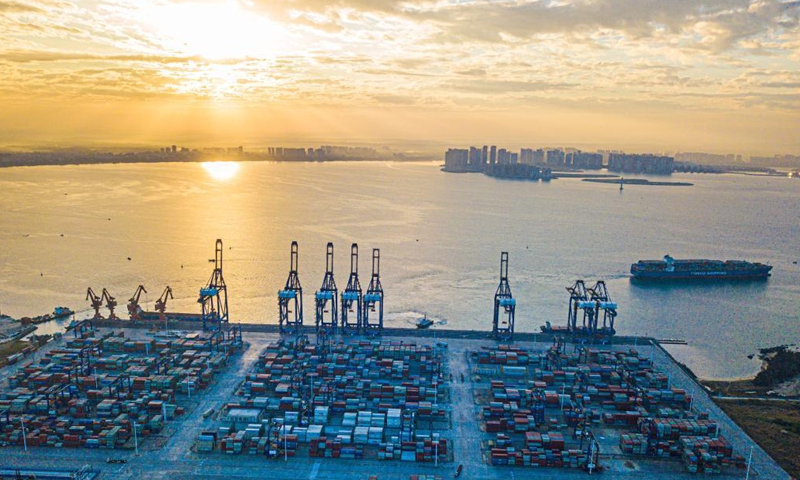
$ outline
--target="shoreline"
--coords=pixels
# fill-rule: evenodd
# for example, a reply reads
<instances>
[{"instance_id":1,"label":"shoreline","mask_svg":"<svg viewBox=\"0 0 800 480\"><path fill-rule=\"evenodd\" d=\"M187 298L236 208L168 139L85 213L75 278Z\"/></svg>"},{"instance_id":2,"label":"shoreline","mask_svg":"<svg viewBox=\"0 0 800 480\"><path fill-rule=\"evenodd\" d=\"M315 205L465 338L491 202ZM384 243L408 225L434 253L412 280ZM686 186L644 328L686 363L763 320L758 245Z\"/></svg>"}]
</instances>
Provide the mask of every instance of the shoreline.
<instances>
[{"instance_id":1,"label":"shoreline","mask_svg":"<svg viewBox=\"0 0 800 480\"><path fill-rule=\"evenodd\" d=\"M233 157L223 160L211 158L187 159L180 159L170 158L150 160L141 159L131 160L120 159L92 161L78 160L69 160L54 162L20 163L22 162L6 163L2 162L2 153L0 153L0 168L18 168L41 167L110 165L133 164L165 164L169 163L182 164L195 164L218 161L250 163L255 162L288 163L321 163L344 162L391 162L414 163L427 163L435 160L427 158L395 158L373 159L349 158L311 159L288 159L266 158L241 158Z\"/></svg>"}]
</instances>

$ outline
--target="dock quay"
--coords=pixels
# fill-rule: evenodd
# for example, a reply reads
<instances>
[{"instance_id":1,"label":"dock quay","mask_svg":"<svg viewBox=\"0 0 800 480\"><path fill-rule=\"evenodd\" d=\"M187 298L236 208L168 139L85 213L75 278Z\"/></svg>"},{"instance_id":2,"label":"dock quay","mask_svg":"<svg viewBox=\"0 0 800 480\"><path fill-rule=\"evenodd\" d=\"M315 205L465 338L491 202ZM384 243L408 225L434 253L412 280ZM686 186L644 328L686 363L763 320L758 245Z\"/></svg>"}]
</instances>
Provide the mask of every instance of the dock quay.
<instances>
[{"instance_id":1,"label":"dock quay","mask_svg":"<svg viewBox=\"0 0 800 480\"><path fill-rule=\"evenodd\" d=\"M513 342L497 342L484 332L450 330L430 331L385 328L380 336L328 335L319 340L312 332L280 336L276 326L242 324L242 344L199 331L198 323L169 324L181 333L149 332L150 323L97 321L92 331L69 332L19 364L5 367L0 378L0 466L17 469L78 471L88 465L99 478L213 479L270 477L275 479L316 478L369 479L449 478L461 464L464 479L530 478L581 478L602 468L604 478L686 478L710 472L719 478L744 478L746 458L753 447L751 478L788 479L788 475L712 402L701 386L652 338L614 337L597 344L563 343L549 334L516 332Z\"/></svg>"}]
</instances>

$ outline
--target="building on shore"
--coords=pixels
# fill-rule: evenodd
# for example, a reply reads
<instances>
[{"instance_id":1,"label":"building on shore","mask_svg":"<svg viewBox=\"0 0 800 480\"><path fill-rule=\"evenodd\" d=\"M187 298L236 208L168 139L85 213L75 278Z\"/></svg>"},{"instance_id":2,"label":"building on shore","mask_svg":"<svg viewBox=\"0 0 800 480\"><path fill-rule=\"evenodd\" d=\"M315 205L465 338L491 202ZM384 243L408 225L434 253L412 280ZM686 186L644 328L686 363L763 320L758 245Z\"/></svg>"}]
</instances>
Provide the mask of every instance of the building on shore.
<instances>
[{"instance_id":1,"label":"building on shore","mask_svg":"<svg viewBox=\"0 0 800 480\"><path fill-rule=\"evenodd\" d=\"M613 172L632 173L657 174L670 175L674 169L674 158L672 157L649 154L638 154L610 153L608 161L608 170Z\"/></svg>"},{"instance_id":2,"label":"building on shore","mask_svg":"<svg viewBox=\"0 0 800 480\"><path fill-rule=\"evenodd\" d=\"M594 153L578 151L566 153L565 160L565 166L576 169L589 169L598 170L603 168L603 155L600 153Z\"/></svg>"}]
</instances>

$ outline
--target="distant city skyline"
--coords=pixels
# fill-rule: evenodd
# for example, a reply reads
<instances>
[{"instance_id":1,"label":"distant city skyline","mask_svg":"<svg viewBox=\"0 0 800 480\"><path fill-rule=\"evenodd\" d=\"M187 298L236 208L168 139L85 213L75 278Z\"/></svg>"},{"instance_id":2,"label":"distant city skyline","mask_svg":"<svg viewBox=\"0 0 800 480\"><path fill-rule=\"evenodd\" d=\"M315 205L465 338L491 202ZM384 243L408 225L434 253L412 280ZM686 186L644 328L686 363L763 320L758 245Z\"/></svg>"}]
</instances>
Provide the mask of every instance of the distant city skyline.
<instances>
[{"instance_id":1,"label":"distant city skyline","mask_svg":"<svg viewBox=\"0 0 800 480\"><path fill-rule=\"evenodd\" d=\"M757 155L800 154L800 2L779 0L686 0L643 2L634 0L494 1L319 2L308 0L73 0L0 0L0 146L233 142L251 145L265 138L277 144L291 139L376 142L490 143L519 144L531 140L540 145L576 144L633 151L692 151Z\"/></svg>"}]
</instances>

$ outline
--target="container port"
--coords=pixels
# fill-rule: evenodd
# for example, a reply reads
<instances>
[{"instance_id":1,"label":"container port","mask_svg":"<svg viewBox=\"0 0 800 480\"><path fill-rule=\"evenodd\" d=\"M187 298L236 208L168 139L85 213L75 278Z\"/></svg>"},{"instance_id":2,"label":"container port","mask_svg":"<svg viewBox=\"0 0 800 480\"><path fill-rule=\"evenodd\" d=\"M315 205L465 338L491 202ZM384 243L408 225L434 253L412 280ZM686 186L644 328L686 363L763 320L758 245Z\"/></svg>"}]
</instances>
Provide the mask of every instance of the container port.
<instances>
[{"instance_id":1,"label":"container port","mask_svg":"<svg viewBox=\"0 0 800 480\"><path fill-rule=\"evenodd\" d=\"M3 379L0 399L0 445L21 447L25 450L36 447L103 449L136 449L150 437L159 435L170 420L184 415L193 395L197 398L227 365L229 356L235 353L240 345L217 336L194 333L172 337L146 335L127 338L123 332L111 331L100 335L91 327L73 329L74 336L68 336L56 347L50 348L36 359L21 363Z\"/></svg>"},{"instance_id":2,"label":"container port","mask_svg":"<svg viewBox=\"0 0 800 480\"><path fill-rule=\"evenodd\" d=\"M601 471L606 468L601 460L602 455L642 462L659 459L681 460L686 471L692 473L722 473L746 468L746 458L735 454L716 421L709 419L709 413L694 408L692 396L685 390L670 384L669 376L654 367L652 359L643 356L633 347L603 349L574 345L569 347L557 340L546 350L531 351L503 345L471 352L470 356L476 401L481 408L482 428L490 436L482 445L493 466L508 465Z\"/></svg>"},{"instance_id":3,"label":"container port","mask_svg":"<svg viewBox=\"0 0 800 480\"><path fill-rule=\"evenodd\" d=\"M316 337L321 342L313 344L304 336L273 341L260 353L253 369L245 378L230 401L221 406L218 416L222 424L199 432L196 448L197 452L218 452L231 455L244 454L286 459L295 457L388 460L437 463L450 461L447 438L440 433L450 429L445 372L440 348L401 341L347 340L327 343L328 336Z\"/></svg>"},{"instance_id":4,"label":"container port","mask_svg":"<svg viewBox=\"0 0 800 480\"><path fill-rule=\"evenodd\" d=\"M123 352L105 352L97 363L102 397L90 397L94 372L76 378L86 391L76 392L75 413L80 402L89 413L81 419L70 413L49 415L45 396L26 392L33 389L2 383L2 396L9 408L3 416L3 434L9 439L0 451L0 466L78 470L86 464L99 471L102 478L256 478L268 467L272 478L286 478L405 479L415 475L452 476L458 465L463 465L462 478L535 478L584 477L587 459L593 458L605 478L628 478L635 472L647 478L686 478L718 469L720 478L744 478L743 464L753 443L661 348L638 339L620 338L608 345L590 346L580 354L573 344L563 344L556 369L551 335L518 334L512 347L487 338L467 338L476 332L440 331L437 342L446 342L447 348L437 348L433 338L414 330L386 330L379 340L369 337L340 337L331 341L325 362L313 334L297 353L290 337L245 329L243 351L228 351L226 364L203 389L193 382L160 380L154 372L149 388L174 391L163 404L174 405L160 433L156 431L159 413L142 403L141 415L122 410L153 393L137 391L133 400L117 400L114 386L107 395L121 355L128 358L128 368L146 364L148 347L140 346L151 334L143 328L112 329L98 328L94 339L122 346ZM76 340L71 333L37 351L29 361L4 368L4 378L19 378L24 364L57 358ZM752 465L759 478L790 478L756 445ZM418 404L413 425L414 460L410 459L411 444L402 442L405 411ZM97 433L78 440L55 441L89 418ZM11 413L10 406L17 393L23 401L30 413ZM441 450L437 462L429 448L437 433ZM299 364L307 374L305 385L292 373ZM402 365L384 357L404 349ZM27 449L20 442L21 418L25 418ZM138 457L130 428L135 417L137 426ZM399 388L419 379L419 391ZM183 356L182 347L170 346L171 355ZM599 446L594 457L587 455L588 444ZM431 376L442 379L431 394ZM108 458L127 460L123 465L108 464ZM432 368L438 356L439 373L423 371ZM23 381L35 387L37 375ZM412 356L426 357L425 363L410 360ZM126 342L139 352L124 352ZM375 374L388 385L376 386ZM341 382L323 383L325 375ZM576 430L591 432L591 436L576 435ZM178 340L190 343L185 333Z\"/></svg>"},{"instance_id":5,"label":"container port","mask_svg":"<svg viewBox=\"0 0 800 480\"><path fill-rule=\"evenodd\" d=\"M601 281L590 289L571 288L567 328L543 333L517 332L517 302L511 292L507 252L501 255L500 283L495 293L493 317L487 313L487 331L431 330L384 328L379 250L373 250L372 278L365 296L358 280L358 248L352 245L348 286L339 293L333 278L332 244L328 245L326 275L315 297L315 323L304 326L297 243L292 244L289 279L277 296L279 325L244 325L228 322L227 287L222 275L222 247L218 241L212 276L199 292L200 315L181 314L170 321L165 309L172 289L167 288L157 304L157 322L149 321L138 306L139 287L127 305L132 322L114 316L115 299L107 292L86 295L96 316L71 324L70 330L2 371L0 385L0 478L16 478L28 471L40 478L151 478L155 479L236 478L438 479L455 476L478 479L533 478L577 478L596 473L612 479L641 478L678 479L707 474L729 479L751 478L788 479L788 475L713 403L702 387L653 339L617 337L614 322L618 310ZM104 304L110 315L99 314Z\"/></svg>"}]
</instances>

